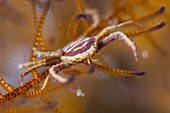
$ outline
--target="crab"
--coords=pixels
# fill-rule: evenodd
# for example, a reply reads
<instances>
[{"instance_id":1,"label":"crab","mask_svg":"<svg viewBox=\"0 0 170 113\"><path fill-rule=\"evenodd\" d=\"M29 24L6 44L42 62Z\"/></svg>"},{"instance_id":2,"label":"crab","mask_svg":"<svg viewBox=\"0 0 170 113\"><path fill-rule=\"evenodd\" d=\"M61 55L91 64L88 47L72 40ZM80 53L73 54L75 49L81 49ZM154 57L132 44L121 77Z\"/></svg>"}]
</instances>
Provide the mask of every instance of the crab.
<instances>
[{"instance_id":1,"label":"crab","mask_svg":"<svg viewBox=\"0 0 170 113\"><path fill-rule=\"evenodd\" d=\"M103 28L97 35L93 36L81 36L76 40L70 43L61 49L59 49L53 52L46 52L38 51L37 48L33 48L33 49L35 53L38 57L43 57L43 59L38 60L30 62L23 64L19 64L18 67L19 69L27 67L31 67L23 73L22 72L20 81L22 85L23 83L23 79L25 75L26 75L33 70L40 67L45 66L51 66L49 69L49 73L45 80L41 89L44 89L47 85L47 84L50 79L51 78L57 81L58 83L63 84L69 83L70 81L74 80L74 75L68 78L57 74L61 71L68 69L70 69L75 65L81 64L90 65L91 67L90 73L93 73L95 68L93 64L97 64L96 60L92 58L94 55L98 53L106 46L115 40L119 40L123 42L130 50L134 56L137 62L138 58L138 54L137 47L134 41L126 35L126 34L119 30L120 27L130 24L134 24L138 25L133 20L129 20L129 21L124 22L117 25L113 25ZM97 26L99 23L99 17L96 11L95 10L87 9L89 10L85 10L85 14L90 15L92 15L92 18L94 22L91 26L88 31L93 28ZM131 75L135 75L140 76L145 75L145 72L128 71L124 70L119 70L122 72L117 74ZM162 23L156 26L157 27L161 28L166 23Z\"/></svg>"}]
</instances>

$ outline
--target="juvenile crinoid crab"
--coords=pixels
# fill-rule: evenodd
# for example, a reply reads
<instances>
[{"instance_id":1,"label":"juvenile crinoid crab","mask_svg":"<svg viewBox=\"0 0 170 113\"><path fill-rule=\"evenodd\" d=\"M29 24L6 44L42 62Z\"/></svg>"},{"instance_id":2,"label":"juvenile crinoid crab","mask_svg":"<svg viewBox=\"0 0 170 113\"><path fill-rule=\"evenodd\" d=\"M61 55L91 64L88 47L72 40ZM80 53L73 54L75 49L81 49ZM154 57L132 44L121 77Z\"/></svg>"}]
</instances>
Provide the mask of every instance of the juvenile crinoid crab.
<instances>
[{"instance_id":1,"label":"juvenile crinoid crab","mask_svg":"<svg viewBox=\"0 0 170 113\"><path fill-rule=\"evenodd\" d=\"M120 27L130 24L135 24L137 25L135 21L131 20L124 22L117 25L113 25L103 28L98 34L94 36L90 36L86 37L87 36L82 36L76 40L70 43L63 48L53 52L45 52L37 51L37 48L33 48L33 49L35 53L38 57L43 57L43 59L37 60L32 62L24 63L26 64L21 64L18 66L20 69L26 67L31 67L23 73L21 75L21 82L23 85L23 77L33 70L42 66L51 66L49 69L49 73L45 80L44 85L43 83L42 89L45 88L50 78L54 79L55 80L59 83L61 84L65 84L73 80L74 79L74 75L73 75L69 78L64 77L59 75L58 73L66 69L71 69L74 65L81 64L90 65L91 67L90 73L94 72L94 69L95 65L99 67L103 67L101 69L109 71L112 70L112 72L123 75L132 76L141 76L145 74L145 72L138 72L122 70L107 67L103 66L102 65L97 63L93 58L94 55L102 50L105 46L109 44L115 40L120 40L130 49L134 56L137 61L138 59L138 53L137 48L135 42L126 35L126 34L119 30ZM94 22L92 25L93 27L98 25L99 23L99 17L95 10L87 9L89 10L85 10L85 14L88 15L92 15L92 18ZM165 22L161 22L161 23L148 29L152 31L158 29L162 28L165 24Z\"/></svg>"}]
</instances>

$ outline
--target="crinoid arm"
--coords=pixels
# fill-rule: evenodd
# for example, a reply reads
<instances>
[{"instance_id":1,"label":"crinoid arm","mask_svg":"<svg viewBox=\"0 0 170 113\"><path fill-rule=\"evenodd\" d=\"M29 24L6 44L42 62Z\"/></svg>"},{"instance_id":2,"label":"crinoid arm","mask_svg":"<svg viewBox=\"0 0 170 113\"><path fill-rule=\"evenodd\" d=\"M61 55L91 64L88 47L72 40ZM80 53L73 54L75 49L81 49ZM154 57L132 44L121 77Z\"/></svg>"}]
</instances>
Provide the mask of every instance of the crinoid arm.
<instances>
[{"instance_id":1,"label":"crinoid arm","mask_svg":"<svg viewBox=\"0 0 170 113\"><path fill-rule=\"evenodd\" d=\"M149 32L153 31L158 30L164 27L166 24L165 22L162 22L154 26L147 28L145 28L134 31L127 33L126 32L127 36L134 36L138 35Z\"/></svg>"},{"instance_id":2,"label":"crinoid arm","mask_svg":"<svg viewBox=\"0 0 170 113\"><path fill-rule=\"evenodd\" d=\"M82 36L87 36L85 35L89 34L89 32L90 32L95 28L98 26L100 20L98 12L94 9L85 9L84 13L88 15L91 15L92 17L93 22L89 28L84 32Z\"/></svg>"},{"instance_id":3,"label":"crinoid arm","mask_svg":"<svg viewBox=\"0 0 170 113\"><path fill-rule=\"evenodd\" d=\"M2 77L0 74L0 85L5 89L10 92L14 91L13 90L13 87L8 84Z\"/></svg>"},{"instance_id":4,"label":"crinoid arm","mask_svg":"<svg viewBox=\"0 0 170 113\"><path fill-rule=\"evenodd\" d=\"M35 40L34 45L35 49L36 47L37 49L39 44L42 51L44 51L46 50L45 44L43 40L42 35L41 35L45 20L46 20L47 14L50 7L51 1L52 0L46 0L44 3L44 7L42 13L40 17L40 19L38 19L38 17L36 5L36 0L32 0L31 3L32 1L32 6L34 17L34 19L36 26L35 26L37 31L36 32ZM32 50L32 54L31 61L34 61L36 58L36 56Z\"/></svg>"},{"instance_id":5,"label":"crinoid arm","mask_svg":"<svg viewBox=\"0 0 170 113\"><path fill-rule=\"evenodd\" d=\"M139 22L147 20L152 18L156 18L155 17L160 15L164 13L165 9L165 7L166 6L162 5L159 10L156 11L150 14L148 14L144 16L134 20L138 22Z\"/></svg>"},{"instance_id":6,"label":"crinoid arm","mask_svg":"<svg viewBox=\"0 0 170 113\"><path fill-rule=\"evenodd\" d=\"M108 72L120 75L125 76L135 77L136 76L143 76L147 73L144 72L132 71L123 70L109 67L101 65L101 64L94 63L94 65L97 69Z\"/></svg>"}]
</instances>

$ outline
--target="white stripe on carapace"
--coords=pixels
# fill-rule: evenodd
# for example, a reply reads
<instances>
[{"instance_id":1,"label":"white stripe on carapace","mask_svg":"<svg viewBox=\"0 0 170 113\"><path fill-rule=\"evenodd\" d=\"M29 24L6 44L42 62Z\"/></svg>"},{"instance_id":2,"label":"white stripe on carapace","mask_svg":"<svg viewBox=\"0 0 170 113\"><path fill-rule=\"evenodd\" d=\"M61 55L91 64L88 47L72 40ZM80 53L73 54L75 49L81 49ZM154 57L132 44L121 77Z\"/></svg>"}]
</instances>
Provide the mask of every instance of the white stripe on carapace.
<instances>
[{"instance_id":1,"label":"white stripe on carapace","mask_svg":"<svg viewBox=\"0 0 170 113\"><path fill-rule=\"evenodd\" d=\"M90 42L86 42L81 46L76 48L72 51L76 51L85 47L86 44Z\"/></svg>"},{"instance_id":2,"label":"white stripe on carapace","mask_svg":"<svg viewBox=\"0 0 170 113\"><path fill-rule=\"evenodd\" d=\"M56 65L53 65L49 70L49 72L53 78L57 80L61 83L66 83L68 80L67 79L62 77L59 75L55 73L54 68L57 68Z\"/></svg>"},{"instance_id":3,"label":"white stripe on carapace","mask_svg":"<svg viewBox=\"0 0 170 113\"><path fill-rule=\"evenodd\" d=\"M83 41L86 41L89 40L90 38L87 37L86 39L82 38L81 39L74 42L69 45L68 45L68 47L66 46L67 48L64 49L64 52L69 52L72 51L73 48L76 47L78 44L82 43ZM69 47L70 47L70 48ZM67 50L68 49L68 50Z\"/></svg>"},{"instance_id":4,"label":"white stripe on carapace","mask_svg":"<svg viewBox=\"0 0 170 113\"><path fill-rule=\"evenodd\" d=\"M82 53L78 54L77 54L74 56L62 56L61 59L62 60L69 63L73 63L75 61L76 62L80 62L84 60L93 56L96 51L96 47L95 49L94 46L91 46L88 50Z\"/></svg>"}]
</instances>

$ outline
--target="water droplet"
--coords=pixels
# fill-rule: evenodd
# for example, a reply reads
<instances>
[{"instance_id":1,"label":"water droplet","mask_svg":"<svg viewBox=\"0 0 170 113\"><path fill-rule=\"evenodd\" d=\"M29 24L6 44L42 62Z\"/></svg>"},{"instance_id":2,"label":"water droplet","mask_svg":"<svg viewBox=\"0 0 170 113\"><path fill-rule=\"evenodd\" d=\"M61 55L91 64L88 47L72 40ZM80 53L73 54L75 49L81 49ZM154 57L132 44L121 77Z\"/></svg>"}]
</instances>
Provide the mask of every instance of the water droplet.
<instances>
[{"instance_id":1,"label":"water droplet","mask_svg":"<svg viewBox=\"0 0 170 113\"><path fill-rule=\"evenodd\" d=\"M85 95L82 91L81 89L77 89L76 92L76 96L79 97L84 97Z\"/></svg>"},{"instance_id":2,"label":"water droplet","mask_svg":"<svg viewBox=\"0 0 170 113\"><path fill-rule=\"evenodd\" d=\"M143 50L142 53L142 57L146 59L147 58L149 57L149 54L147 50Z\"/></svg>"}]
</instances>

